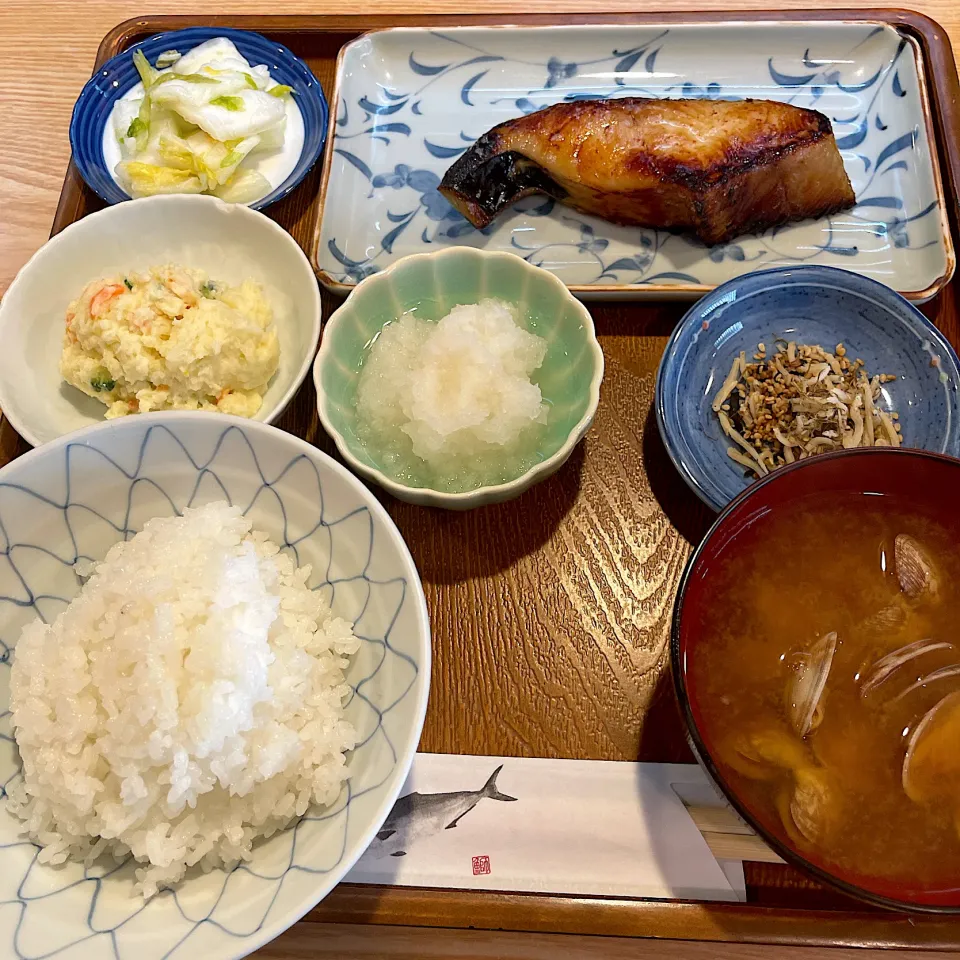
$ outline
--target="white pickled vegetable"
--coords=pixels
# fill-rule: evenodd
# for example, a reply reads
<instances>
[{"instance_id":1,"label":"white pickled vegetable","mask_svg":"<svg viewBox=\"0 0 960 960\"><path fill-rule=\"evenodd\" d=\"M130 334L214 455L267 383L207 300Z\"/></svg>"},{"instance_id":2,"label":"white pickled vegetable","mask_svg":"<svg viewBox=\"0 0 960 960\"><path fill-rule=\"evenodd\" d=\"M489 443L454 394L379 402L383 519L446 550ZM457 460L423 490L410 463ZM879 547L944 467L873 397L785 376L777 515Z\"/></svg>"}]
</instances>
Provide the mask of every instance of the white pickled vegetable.
<instances>
[{"instance_id":1,"label":"white pickled vegetable","mask_svg":"<svg viewBox=\"0 0 960 960\"><path fill-rule=\"evenodd\" d=\"M235 73L226 82L209 85L187 83L181 80L174 80L156 87L152 95L153 101L173 110L186 120L198 126L215 139L223 141L249 137L264 131L281 122L285 116L285 107L282 101L266 93L246 87L242 81L237 82Z\"/></svg>"},{"instance_id":2,"label":"white pickled vegetable","mask_svg":"<svg viewBox=\"0 0 960 960\"><path fill-rule=\"evenodd\" d=\"M266 193L270 189L270 184L263 175L253 170L245 170L238 173L226 183L214 191L214 195L228 202L239 203L249 203Z\"/></svg>"},{"instance_id":3,"label":"white pickled vegetable","mask_svg":"<svg viewBox=\"0 0 960 960\"><path fill-rule=\"evenodd\" d=\"M252 152L258 147L260 140L259 136L252 136L237 142L231 141L223 145L227 151L225 155L220 157L217 167L216 178L219 184L224 184L232 177L248 154Z\"/></svg>"},{"instance_id":4,"label":"white pickled vegetable","mask_svg":"<svg viewBox=\"0 0 960 960\"><path fill-rule=\"evenodd\" d=\"M135 161L127 161L118 165L117 171L125 185L128 185L132 195L138 197L160 194L183 193L201 193L204 189L203 182L189 171Z\"/></svg>"},{"instance_id":5,"label":"white pickled vegetable","mask_svg":"<svg viewBox=\"0 0 960 960\"><path fill-rule=\"evenodd\" d=\"M130 159L138 152L137 129L135 125L131 130L131 126L137 118L142 100L136 100L123 100L118 103L112 115L113 128L125 159Z\"/></svg>"},{"instance_id":6,"label":"white pickled vegetable","mask_svg":"<svg viewBox=\"0 0 960 960\"><path fill-rule=\"evenodd\" d=\"M266 64L251 66L227 38L215 38L180 56L169 50L153 66L140 50L132 58L143 83L143 97L133 95L116 103L110 128L120 147L121 162L114 169L119 180L133 197L162 193L209 192L234 202L251 202L271 191L271 181L244 163L252 153L283 148L291 89L274 81Z\"/></svg>"},{"instance_id":7,"label":"white pickled vegetable","mask_svg":"<svg viewBox=\"0 0 960 960\"><path fill-rule=\"evenodd\" d=\"M145 91L149 92L150 89L159 77L159 72L149 62L141 50L136 50L132 57L133 63L139 74L143 83Z\"/></svg>"},{"instance_id":8,"label":"white pickled vegetable","mask_svg":"<svg viewBox=\"0 0 960 960\"><path fill-rule=\"evenodd\" d=\"M202 43L180 57L172 68L174 73L181 74L197 73L202 67L208 66L218 69L226 69L250 71L250 66L230 39L219 37Z\"/></svg>"},{"instance_id":9,"label":"white pickled vegetable","mask_svg":"<svg viewBox=\"0 0 960 960\"><path fill-rule=\"evenodd\" d=\"M283 147L286 128L286 115L283 120L274 126L258 134L259 142L256 149L258 151L278 149Z\"/></svg>"},{"instance_id":10,"label":"white pickled vegetable","mask_svg":"<svg viewBox=\"0 0 960 960\"><path fill-rule=\"evenodd\" d=\"M259 138L255 136L238 141L221 142L199 130L185 138L174 136L162 137L159 142L159 156L164 164L179 170L189 170L201 180L204 190L210 190L226 182L233 176L241 162L258 144Z\"/></svg>"},{"instance_id":11,"label":"white pickled vegetable","mask_svg":"<svg viewBox=\"0 0 960 960\"><path fill-rule=\"evenodd\" d=\"M178 51L174 50L170 50L162 53L157 57L155 64L158 69L163 69L171 66L180 59L180 55Z\"/></svg>"},{"instance_id":12,"label":"white pickled vegetable","mask_svg":"<svg viewBox=\"0 0 960 960\"><path fill-rule=\"evenodd\" d=\"M250 69L251 74L257 83L259 89L263 90L267 90L277 85L275 81L271 78L268 67L264 65L258 65Z\"/></svg>"},{"instance_id":13,"label":"white pickled vegetable","mask_svg":"<svg viewBox=\"0 0 960 960\"><path fill-rule=\"evenodd\" d=\"M112 115L112 121L118 140L122 140L129 135L127 132L130 124L137 116L140 108L141 100L136 98L135 100L123 100L118 103Z\"/></svg>"}]
</instances>

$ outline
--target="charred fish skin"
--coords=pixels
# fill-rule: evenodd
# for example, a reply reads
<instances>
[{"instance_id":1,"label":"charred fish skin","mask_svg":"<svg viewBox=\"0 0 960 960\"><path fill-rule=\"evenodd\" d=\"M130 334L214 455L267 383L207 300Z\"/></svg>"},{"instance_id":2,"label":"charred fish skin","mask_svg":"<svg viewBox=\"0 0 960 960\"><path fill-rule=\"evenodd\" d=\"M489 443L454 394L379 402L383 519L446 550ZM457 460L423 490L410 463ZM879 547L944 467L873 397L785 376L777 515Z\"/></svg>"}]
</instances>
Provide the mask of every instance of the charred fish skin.
<instances>
[{"instance_id":1,"label":"charred fish skin","mask_svg":"<svg viewBox=\"0 0 960 960\"><path fill-rule=\"evenodd\" d=\"M448 169L439 188L440 193L478 229L488 226L500 212L527 196L540 193L562 201L566 192L538 165L516 151L501 151L498 129L495 128L482 136Z\"/></svg>"},{"instance_id":2,"label":"charred fish skin","mask_svg":"<svg viewBox=\"0 0 960 960\"><path fill-rule=\"evenodd\" d=\"M540 192L580 211L617 223L693 233L710 245L795 220L825 216L849 208L856 203L828 118L821 113L771 101L723 101L620 98L560 103L499 125L482 136L448 169L439 190L475 227L482 228L521 197Z\"/></svg>"}]
</instances>

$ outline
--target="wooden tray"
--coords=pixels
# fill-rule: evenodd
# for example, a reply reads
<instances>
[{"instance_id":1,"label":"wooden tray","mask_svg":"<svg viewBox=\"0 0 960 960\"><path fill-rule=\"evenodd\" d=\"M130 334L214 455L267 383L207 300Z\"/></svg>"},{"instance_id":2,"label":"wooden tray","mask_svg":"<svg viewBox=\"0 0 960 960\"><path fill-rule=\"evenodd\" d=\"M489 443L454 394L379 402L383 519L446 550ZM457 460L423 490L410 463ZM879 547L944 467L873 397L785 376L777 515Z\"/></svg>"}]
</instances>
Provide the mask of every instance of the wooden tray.
<instances>
[{"instance_id":1,"label":"wooden tray","mask_svg":"<svg viewBox=\"0 0 960 960\"><path fill-rule=\"evenodd\" d=\"M460 515L401 504L376 490L406 538L423 578L433 626L433 688L421 746L425 751L568 758L692 762L668 677L667 641L676 585L691 548L710 526L711 514L690 492L667 458L652 413L656 368L668 335L684 311L683 305L636 303L591 306L607 365L598 416L585 441L559 473L514 502ZM713 904L342 885L308 916L308 921L337 921L787 943L960 948L960 920L900 915L873 910L817 885L784 864L746 863L748 904ZM201 24L254 29L290 47L308 62L330 97L339 47L366 30L388 27L503 22L503 17L358 16L154 17L131 20L112 30L101 44L96 65L150 34ZM789 20L853 20L891 23L916 39L923 48L954 235L960 179L960 87L948 38L937 24L920 14L894 10L790 11ZM317 225L320 163L296 191L267 211L309 251ZM512 16L511 23L777 20L783 13L755 11L721 14ZM336 455L316 419L314 389L308 382L278 425ZM101 206L70 164L52 233ZM960 345L955 281L923 308L955 345ZM27 449L6 423L0 438L0 463ZM323 292L325 316L339 301Z\"/></svg>"}]
</instances>

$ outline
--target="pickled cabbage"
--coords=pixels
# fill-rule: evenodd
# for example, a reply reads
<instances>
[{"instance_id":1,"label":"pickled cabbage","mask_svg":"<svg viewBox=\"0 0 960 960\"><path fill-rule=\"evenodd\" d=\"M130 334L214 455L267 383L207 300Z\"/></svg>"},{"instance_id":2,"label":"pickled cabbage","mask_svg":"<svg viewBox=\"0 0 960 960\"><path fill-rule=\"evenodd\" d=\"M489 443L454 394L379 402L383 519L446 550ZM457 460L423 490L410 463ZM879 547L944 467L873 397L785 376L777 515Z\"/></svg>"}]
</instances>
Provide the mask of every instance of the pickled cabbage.
<instances>
[{"instance_id":1,"label":"pickled cabbage","mask_svg":"<svg viewBox=\"0 0 960 960\"><path fill-rule=\"evenodd\" d=\"M155 68L138 49L132 58L143 85L143 97L118 100L111 121L123 158L114 170L120 182L133 197L165 193L213 193L232 202L250 203L271 191L270 181L251 168L259 152L275 150L283 145L286 122L286 100L294 90L273 80L266 65L250 66L229 39L215 37L181 56L172 50L161 55Z\"/></svg>"}]
</instances>

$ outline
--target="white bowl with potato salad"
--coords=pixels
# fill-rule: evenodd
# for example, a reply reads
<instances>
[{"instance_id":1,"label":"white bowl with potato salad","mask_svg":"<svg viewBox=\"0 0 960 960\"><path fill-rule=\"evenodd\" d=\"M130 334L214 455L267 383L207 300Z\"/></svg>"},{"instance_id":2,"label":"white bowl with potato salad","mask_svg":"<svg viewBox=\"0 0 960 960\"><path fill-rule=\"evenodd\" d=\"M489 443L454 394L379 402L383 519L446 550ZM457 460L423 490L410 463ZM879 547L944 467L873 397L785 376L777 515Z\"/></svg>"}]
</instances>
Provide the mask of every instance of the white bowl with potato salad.
<instances>
[{"instance_id":1,"label":"white bowl with potato salad","mask_svg":"<svg viewBox=\"0 0 960 960\"><path fill-rule=\"evenodd\" d=\"M318 286L309 262L292 237L261 213L208 196L168 194L114 205L78 221L46 243L22 269L0 303L0 331L5 347L0 358L0 409L20 435L35 446L103 419L161 410L208 410L273 422L283 411L305 378L319 338L321 310Z\"/></svg>"}]
</instances>

